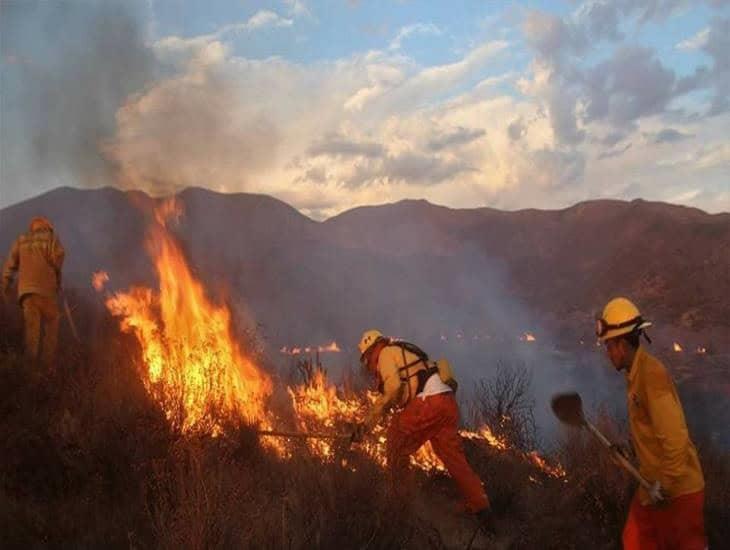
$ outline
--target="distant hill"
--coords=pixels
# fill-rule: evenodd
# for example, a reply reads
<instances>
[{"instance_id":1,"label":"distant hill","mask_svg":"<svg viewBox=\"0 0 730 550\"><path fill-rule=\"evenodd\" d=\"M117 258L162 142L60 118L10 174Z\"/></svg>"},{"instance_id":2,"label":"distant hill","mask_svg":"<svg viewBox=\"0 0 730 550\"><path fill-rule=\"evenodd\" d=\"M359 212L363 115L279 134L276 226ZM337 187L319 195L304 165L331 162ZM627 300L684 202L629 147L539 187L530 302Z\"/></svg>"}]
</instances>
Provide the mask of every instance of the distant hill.
<instances>
[{"instance_id":1,"label":"distant hill","mask_svg":"<svg viewBox=\"0 0 730 550\"><path fill-rule=\"evenodd\" d=\"M364 328L377 327L412 339L505 339L529 330L556 344L591 340L592 314L613 296L625 294L636 300L667 336L730 353L730 213L709 215L697 209L644 201L590 201L557 211L527 210L508 212L485 208L460 210L414 201L354 209L321 223L312 221L287 204L267 196L247 194L226 195L195 188L179 193L187 211L177 232L197 273L204 279L215 299L228 299L240 315L261 324L272 345L325 342L334 339L351 345ZM3 256L33 215L44 214L53 221L68 252L65 274L66 285L91 293L90 274L98 268L110 272L112 288L125 288L134 282L154 283L154 273L144 247L145 222L155 200L140 192L123 192L115 189L83 190L61 188L0 211L0 252Z\"/></svg>"}]
</instances>

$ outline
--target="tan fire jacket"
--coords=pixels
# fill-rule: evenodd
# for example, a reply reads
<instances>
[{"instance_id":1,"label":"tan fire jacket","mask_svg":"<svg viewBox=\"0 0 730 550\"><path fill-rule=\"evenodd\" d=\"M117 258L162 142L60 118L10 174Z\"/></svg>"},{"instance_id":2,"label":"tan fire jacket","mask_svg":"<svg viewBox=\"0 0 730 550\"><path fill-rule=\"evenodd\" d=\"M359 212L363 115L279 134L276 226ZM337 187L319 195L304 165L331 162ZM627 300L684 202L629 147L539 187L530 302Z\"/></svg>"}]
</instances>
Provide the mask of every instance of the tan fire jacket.
<instances>
[{"instance_id":1,"label":"tan fire jacket","mask_svg":"<svg viewBox=\"0 0 730 550\"><path fill-rule=\"evenodd\" d=\"M26 294L37 294L53 298L57 295L61 282L61 271L65 254L63 247L53 231L49 229L41 229L20 235L13 244L9 256L4 264L2 278L2 287L4 292L9 287L16 272L18 272L18 295L19 301Z\"/></svg>"},{"instance_id":2,"label":"tan fire jacket","mask_svg":"<svg viewBox=\"0 0 730 550\"><path fill-rule=\"evenodd\" d=\"M365 421L366 428L372 429L377 423L390 406L397 404L405 405L409 398L408 392L410 389L411 397L415 394L418 384L417 376L409 379L409 388L402 382L399 372L399 368L418 359L416 355L397 346L386 346L381 350L378 360L377 369L383 384L383 391L373 404ZM413 374L419 370L425 368L423 364L419 363L411 368L409 374Z\"/></svg>"},{"instance_id":3,"label":"tan fire jacket","mask_svg":"<svg viewBox=\"0 0 730 550\"><path fill-rule=\"evenodd\" d=\"M649 482L659 481L670 497L674 497L699 491L704 488L704 479L697 452L689 436L682 407L673 382L664 365L640 346L627 376L627 388L629 420L633 443L640 465L640 472ZM650 500L647 493L641 488L639 495L642 503L647 504Z\"/></svg>"}]
</instances>

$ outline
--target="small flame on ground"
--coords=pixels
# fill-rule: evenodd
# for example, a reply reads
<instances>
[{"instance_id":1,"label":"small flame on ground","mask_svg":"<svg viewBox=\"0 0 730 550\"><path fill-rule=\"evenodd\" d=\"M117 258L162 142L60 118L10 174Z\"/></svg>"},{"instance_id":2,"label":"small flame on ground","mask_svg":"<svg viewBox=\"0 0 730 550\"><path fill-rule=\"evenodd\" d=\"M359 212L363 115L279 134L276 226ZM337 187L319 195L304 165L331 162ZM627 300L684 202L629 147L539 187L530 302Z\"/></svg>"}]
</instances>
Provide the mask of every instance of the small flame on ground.
<instances>
[{"instance_id":1,"label":"small flame on ground","mask_svg":"<svg viewBox=\"0 0 730 550\"><path fill-rule=\"evenodd\" d=\"M536 340L535 336L531 333L529 332L525 332L520 336L520 340L524 342L535 342Z\"/></svg>"},{"instance_id":2,"label":"small flame on ground","mask_svg":"<svg viewBox=\"0 0 730 550\"><path fill-rule=\"evenodd\" d=\"M679 343L675 342L673 344L673 351L676 352L682 352L683 350L682 346Z\"/></svg>"},{"instance_id":3,"label":"small flame on ground","mask_svg":"<svg viewBox=\"0 0 730 550\"><path fill-rule=\"evenodd\" d=\"M102 291L105 285L109 280L109 276L107 272L102 270L92 272L91 283L94 289L98 292Z\"/></svg>"},{"instance_id":4,"label":"small flame on ground","mask_svg":"<svg viewBox=\"0 0 730 550\"><path fill-rule=\"evenodd\" d=\"M707 351L705 347L699 346L696 349L696 353L701 354L705 354Z\"/></svg>"},{"instance_id":5,"label":"small flame on ground","mask_svg":"<svg viewBox=\"0 0 730 550\"><path fill-rule=\"evenodd\" d=\"M330 343L318 346L296 347L292 347L284 346L279 349L280 353L287 355L295 355L315 353L340 353L341 349L335 341L330 342Z\"/></svg>"}]
</instances>

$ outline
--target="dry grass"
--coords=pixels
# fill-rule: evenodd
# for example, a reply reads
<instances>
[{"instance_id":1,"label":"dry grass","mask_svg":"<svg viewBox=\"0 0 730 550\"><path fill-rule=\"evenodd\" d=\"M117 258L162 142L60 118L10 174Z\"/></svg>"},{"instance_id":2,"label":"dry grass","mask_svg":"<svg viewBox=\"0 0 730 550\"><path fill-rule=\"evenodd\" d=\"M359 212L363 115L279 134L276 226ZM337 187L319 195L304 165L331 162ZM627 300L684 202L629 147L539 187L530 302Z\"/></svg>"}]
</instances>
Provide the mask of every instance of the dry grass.
<instances>
[{"instance_id":1,"label":"dry grass","mask_svg":"<svg viewBox=\"0 0 730 550\"><path fill-rule=\"evenodd\" d=\"M4 547L147 548L464 548L474 532L474 523L451 512L457 498L452 482L440 476L418 478L412 507L391 501L386 476L375 464L341 450L349 465L323 464L301 447L294 460L282 461L264 451L250 428L230 425L221 437L184 437L170 428L159 408L149 398L132 367L137 349L130 340L102 326L97 331L99 348L66 347L62 351L61 369L52 377L37 376L17 354L17 342L7 341L0 353L0 522ZM568 479L555 479L543 474L516 452L497 452L471 442L464 442L470 460L485 482L495 508L501 548L616 548L631 490L631 483L587 438L569 431L557 446L557 456L568 471ZM710 447L701 449L708 483L707 518L711 544L717 547L730 536L727 504L730 500L730 468L727 454ZM614 427L606 414L599 422L609 433ZM510 426L515 434L525 433L520 426ZM485 547L483 537L473 547Z\"/></svg>"}]
</instances>

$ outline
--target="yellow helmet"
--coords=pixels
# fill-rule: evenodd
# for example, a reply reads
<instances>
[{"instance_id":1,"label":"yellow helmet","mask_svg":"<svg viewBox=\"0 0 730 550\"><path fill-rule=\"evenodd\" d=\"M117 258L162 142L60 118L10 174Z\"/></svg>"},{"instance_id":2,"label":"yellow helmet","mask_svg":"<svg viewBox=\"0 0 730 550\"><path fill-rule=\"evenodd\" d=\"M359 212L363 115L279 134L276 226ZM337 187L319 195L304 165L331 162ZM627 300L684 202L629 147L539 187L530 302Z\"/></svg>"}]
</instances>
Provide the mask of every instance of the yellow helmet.
<instances>
[{"instance_id":1,"label":"yellow helmet","mask_svg":"<svg viewBox=\"0 0 730 550\"><path fill-rule=\"evenodd\" d=\"M622 297L611 299L605 307L601 316L596 319L596 334L601 341L605 341L637 330L641 330L652 326L652 323L644 320L641 315L639 309L629 300Z\"/></svg>"},{"instance_id":2,"label":"yellow helmet","mask_svg":"<svg viewBox=\"0 0 730 550\"><path fill-rule=\"evenodd\" d=\"M364 332L358 345L358 348L362 357L372 345L376 343L378 340L383 338L383 335L380 331L373 329Z\"/></svg>"}]
</instances>

